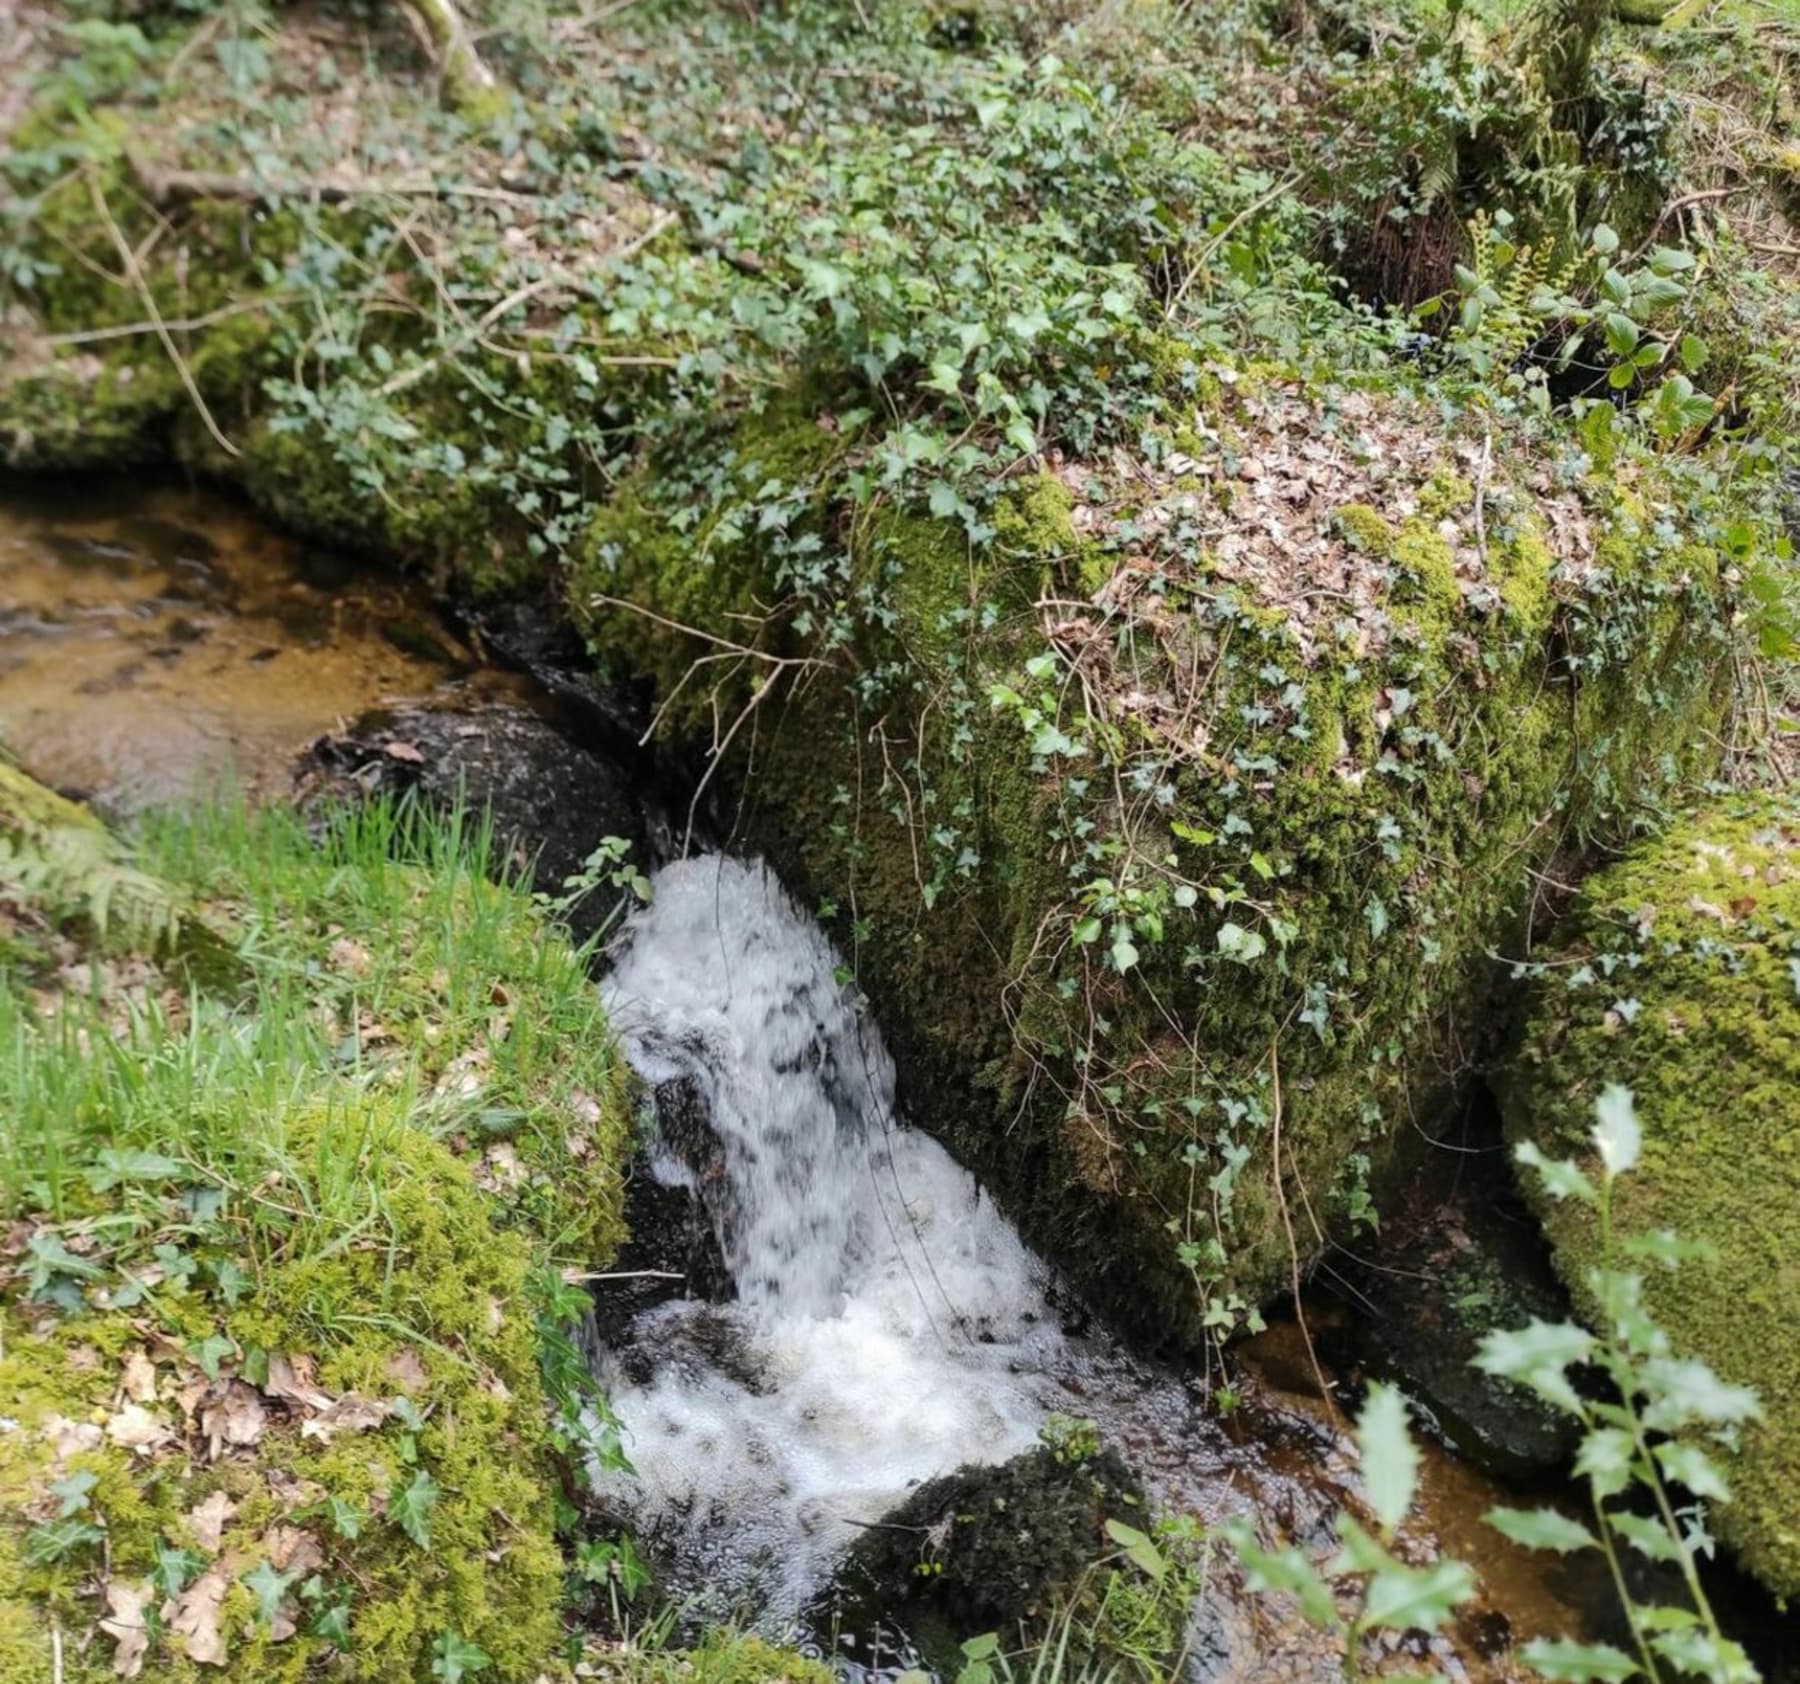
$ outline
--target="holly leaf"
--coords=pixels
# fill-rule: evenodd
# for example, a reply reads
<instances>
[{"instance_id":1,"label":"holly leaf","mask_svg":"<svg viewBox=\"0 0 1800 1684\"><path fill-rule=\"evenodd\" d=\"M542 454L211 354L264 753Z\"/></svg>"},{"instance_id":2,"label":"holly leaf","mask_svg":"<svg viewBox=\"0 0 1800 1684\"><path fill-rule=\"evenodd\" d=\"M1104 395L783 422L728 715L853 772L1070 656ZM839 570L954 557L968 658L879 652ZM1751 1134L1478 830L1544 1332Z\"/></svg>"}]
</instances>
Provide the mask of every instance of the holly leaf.
<instances>
[{"instance_id":1,"label":"holly leaf","mask_svg":"<svg viewBox=\"0 0 1800 1684\"><path fill-rule=\"evenodd\" d=\"M1629 1541L1638 1552L1651 1560L1679 1564L1681 1553L1676 1542L1661 1523L1628 1511L1607 1514L1607 1520L1612 1530Z\"/></svg>"},{"instance_id":2,"label":"holly leaf","mask_svg":"<svg viewBox=\"0 0 1800 1684\"><path fill-rule=\"evenodd\" d=\"M1291 1594L1296 1598L1303 1617L1316 1627L1329 1630L1339 1622L1338 1608L1330 1587L1305 1554L1293 1545L1271 1552L1260 1546L1249 1523L1241 1518L1227 1523L1224 1531L1243 1568L1245 1584L1254 1593L1274 1592Z\"/></svg>"},{"instance_id":3,"label":"holly leaf","mask_svg":"<svg viewBox=\"0 0 1800 1684\"><path fill-rule=\"evenodd\" d=\"M1520 1383L1572 1415L1581 1413L1581 1403L1565 1372L1570 1365L1587 1361L1595 1345L1592 1335L1572 1322L1550 1323L1534 1318L1525 1328L1494 1330L1484 1337L1473 1363L1485 1372Z\"/></svg>"},{"instance_id":4,"label":"holly leaf","mask_svg":"<svg viewBox=\"0 0 1800 1684\"><path fill-rule=\"evenodd\" d=\"M1586 1434L1578 1450L1575 1464L1576 1472L1590 1482L1596 1496L1603 1499L1618 1495L1627 1489L1632 1480L1635 1445L1629 1433L1618 1427L1596 1427Z\"/></svg>"},{"instance_id":5,"label":"holly leaf","mask_svg":"<svg viewBox=\"0 0 1800 1684\"><path fill-rule=\"evenodd\" d=\"M1608 1684L1612 1681L1626 1681L1638 1675L1638 1665L1630 1656L1610 1644L1587 1644L1565 1639L1551 1640L1538 1639L1525 1643L1520 1657L1543 1678L1553 1684Z\"/></svg>"},{"instance_id":6,"label":"holly leaf","mask_svg":"<svg viewBox=\"0 0 1800 1684\"><path fill-rule=\"evenodd\" d=\"M1631 1092L1620 1084L1608 1084L1595 1103L1596 1124L1591 1135L1609 1175L1625 1174L1636 1166L1641 1153L1642 1133Z\"/></svg>"},{"instance_id":7,"label":"holly leaf","mask_svg":"<svg viewBox=\"0 0 1800 1684\"><path fill-rule=\"evenodd\" d=\"M1532 1549L1565 1553L1596 1546L1597 1540L1584 1525L1555 1510L1547 1508L1522 1510L1506 1507L1494 1507L1484 1517L1488 1524L1511 1540Z\"/></svg>"},{"instance_id":8,"label":"holly leaf","mask_svg":"<svg viewBox=\"0 0 1800 1684\"><path fill-rule=\"evenodd\" d=\"M1361 1456L1362 1474L1370 1507L1384 1533L1391 1536L1402 1523L1412 1503L1421 1459L1408 1431L1406 1398L1393 1386L1379 1382L1371 1384L1355 1433Z\"/></svg>"},{"instance_id":9,"label":"holly leaf","mask_svg":"<svg viewBox=\"0 0 1800 1684\"><path fill-rule=\"evenodd\" d=\"M1393 1563L1371 1577L1366 1590L1360 1624L1378 1629L1436 1631L1476 1590L1474 1574L1465 1563L1445 1559L1420 1570Z\"/></svg>"},{"instance_id":10,"label":"holly leaf","mask_svg":"<svg viewBox=\"0 0 1800 1684\"><path fill-rule=\"evenodd\" d=\"M1598 1195L1590 1180L1571 1159L1548 1159L1533 1142L1523 1141L1515 1149L1515 1160L1535 1171L1546 1193L1558 1201L1574 1198L1591 1206L1598 1203Z\"/></svg>"}]
</instances>

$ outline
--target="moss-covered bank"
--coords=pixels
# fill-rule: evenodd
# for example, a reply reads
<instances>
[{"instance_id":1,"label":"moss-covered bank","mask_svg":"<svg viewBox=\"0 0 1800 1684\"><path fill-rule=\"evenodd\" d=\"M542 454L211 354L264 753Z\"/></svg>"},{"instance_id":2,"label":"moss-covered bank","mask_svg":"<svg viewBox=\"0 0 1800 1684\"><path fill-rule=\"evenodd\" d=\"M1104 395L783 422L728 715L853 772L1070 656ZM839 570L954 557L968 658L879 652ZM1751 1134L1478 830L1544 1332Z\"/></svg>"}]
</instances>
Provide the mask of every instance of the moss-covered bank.
<instances>
[{"instance_id":1,"label":"moss-covered bank","mask_svg":"<svg viewBox=\"0 0 1800 1684\"><path fill-rule=\"evenodd\" d=\"M1715 760L1743 576L1764 577L1773 553L1766 456L1695 436L1665 441L1607 404L1538 416L1503 379L1401 354L1395 326L1349 306L1315 263L1300 210L1272 198L1255 149L1201 145L1187 115L1211 98L1184 67L1219 47L1180 7L1105 19L993 3L961 30L906 0L749 17L697 1L622 19L603 44L549 29L507 121L483 129L431 111L401 35L374 29L351 76L332 19L283 18L287 60L331 63L371 127L311 156L270 157L229 76L159 40L150 70L90 123L47 101L29 133L18 356L0 389L0 432L17 462L85 461L158 451L231 478L289 523L398 554L462 591L549 591L612 671L656 680L668 724L716 754L725 814L817 893L907 1059L916 1107L1118 1306L1177 1339L1232 1329L1331 1235L1370 1217L1384 1158L1455 1080L1481 1039L1538 869L1600 836L1624 836ZM320 112L270 64L255 96L302 125ZM431 157L430 192L401 163Z\"/></svg>"},{"instance_id":2,"label":"moss-covered bank","mask_svg":"<svg viewBox=\"0 0 1800 1684\"><path fill-rule=\"evenodd\" d=\"M157 822L133 862L85 813L5 771L0 796L13 849L0 891L0 1186L10 1227L0 1287L4 1358L0 1362L0 1679L236 1676L419 1679L458 1644L494 1678L533 1679L555 1664L564 1639L558 1509L585 1447L581 1369L562 1330L575 1307L555 1271L604 1261L618 1241L627 1122L620 1065L583 964L522 891L485 879L482 838L379 809L342 817L319 847L292 815L227 812ZM100 916L113 878L123 871L182 916L148 926ZM229 966L180 966L184 921L203 927ZM85 864L56 838L91 838Z\"/></svg>"},{"instance_id":3,"label":"moss-covered bank","mask_svg":"<svg viewBox=\"0 0 1800 1684\"><path fill-rule=\"evenodd\" d=\"M1504 1074L1503 1094L1511 1135L1559 1153L1584 1150L1594 1099L1609 1082L1632 1088L1645 1135L1640 1172L1619 1184L1613 1223L1623 1235L1671 1229L1714 1254L1674 1271L1646 1267L1645 1300L1680 1352L1696 1352L1727 1380L1757 1388L1767 1419L1745 1429L1740 1450L1727 1457L1733 1499L1718 1510L1717 1526L1748 1566L1781 1596L1800 1591L1800 1347L1790 1334L1800 1238L1800 801L1776 796L1735 800L1696 816L1589 881L1567 930L1539 958L1533 1006ZM1585 1276L1599 1258L1600 1238L1588 1207L1539 1198L1540 1211L1571 1289L1592 1310Z\"/></svg>"}]
</instances>

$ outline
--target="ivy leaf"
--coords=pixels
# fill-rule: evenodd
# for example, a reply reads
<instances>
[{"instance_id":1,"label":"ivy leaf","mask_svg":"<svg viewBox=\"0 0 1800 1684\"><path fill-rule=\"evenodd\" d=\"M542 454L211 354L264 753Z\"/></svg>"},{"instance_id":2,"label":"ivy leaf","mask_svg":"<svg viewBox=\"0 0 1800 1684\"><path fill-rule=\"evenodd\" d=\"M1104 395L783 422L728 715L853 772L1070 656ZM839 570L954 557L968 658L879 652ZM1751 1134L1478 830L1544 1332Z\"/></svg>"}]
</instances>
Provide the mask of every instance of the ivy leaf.
<instances>
[{"instance_id":1,"label":"ivy leaf","mask_svg":"<svg viewBox=\"0 0 1800 1684\"><path fill-rule=\"evenodd\" d=\"M1396 1562L1377 1573L1368 1582L1361 1621L1365 1626L1387 1629L1436 1631L1476 1590L1474 1574L1466 1564L1445 1559L1423 1569L1408 1568Z\"/></svg>"},{"instance_id":2,"label":"ivy leaf","mask_svg":"<svg viewBox=\"0 0 1800 1684\"><path fill-rule=\"evenodd\" d=\"M429 1550L431 1542L430 1518L439 1496L439 1487L426 1470L420 1469L409 1484L390 1504L390 1513L413 1543L423 1550Z\"/></svg>"},{"instance_id":3,"label":"ivy leaf","mask_svg":"<svg viewBox=\"0 0 1800 1684\"><path fill-rule=\"evenodd\" d=\"M237 1347L233 1340L223 1335L215 1334L199 1340L189 1342L188 1352L209 1380L218 1380L222 1362L236 1353Z\"/></svg>"},{"instance_id":4,"label":"ivy leaf","mask_svg":"<svg viewBox=\"0 0 1800 1684\"><path fill-rule=\"evenodd\" d=\"M205 1558L190 1550L163 1546L158 1548L156 1563L151 1576L156 1589L165 1601L178 1598L186 1587L206 1565Z\"/></svg>"},{"instance_id":5,"label":"ivy leaf","mask_svg":"<svg viewBox=\"0 0 1800 1684\"><path fill-rule=\"evenodd\" d=\"M1536 1672L1553 1684L1608 1684L1612 1681L1626 1681L1638 1675L1638 1664L1629 1656L1610 1644L1585 1644L1566 1639L1540 1640L1526 1642L1521 1651L1521 1658Z\"/></svg>"},{"instance_id":6,"label":"ivy leaf","mask_svg":"<svg viewBox=\"0 0 1800 1684\"><path fill-rule=\"evenodd\" d=\"M98 1476L90 1470L80 1469L51 1484L50 1491L59 1501L58 1518L67 1519L89 1506L90 1494L98 1483Z\"/></svg>"},{"instance_id":7,"label":"ivy leaf","mask_svg":"<svg viewBox=\"0 0 1800 1684\"><path fill-rule=\"evenodd\" d=\"M1585 1526L1553 1509L1522 1510L1505 1507L1494 1507L1484 1517L1487 1523L1508 1538L1531 1549L1552 1550L1563 1553L1597 1546L1597 1541Z\"/></svg>"},{"instance_id":8,"label":"ivy leaf","mask_svg":"<svg viewBox=\"0 0 1800 1684\"><path fill-rule=\"evenodd\" d=\"M327 1501L327 1514L334 1533L340 1538L351 1541L359 1537L364 1523L364 1516L358 1508L341 1497L334 1495Z\"/></svg>"},{"instance_id":9,"label":"ivy leaf","mask_svg":"<svg viewBox=\"0 0 1800 1684\"><path fill-rule=\"evenodd\" d=\"M257 1621L266 1628L273 1627L289 1588L299 1575L294 1573L280 1574L266 1558L251 1572L241 1577L240 1581L255 1599Z\"/></svg>"},{"instance_id":10,"label":"ivy leaf","mask_svg":"<svg viewBox=\"0 0 1800 1684\"><path fill-rule=\"evenodd\" d=\"M347 1599L334 1603L320 1611L309 1625L310 1634L324 1640L342 1653L350 1650L350 1606Z\"/></svg>"},{"instance_id":11,"label":"ivy leaf","mask_svg":"<svg viewBox=\"0 0 1800 1684\"><path fill-rule=\"evenodd\" d=\"M1167 1562L1148 1535L1117 1520L1107 1519L1105 1529L1109 1537L1122 1548L1127 1558L1154 1580L1161 1581L1167 1573Z\"/></svg>"},{"instance_id":12,"label":"ivy leaf","mask_svg":"<svg viewBox=\"0 0 1800 1684\"><path fill-rule=\"evenodd\" d=\"M1413 1501L1421 1461L1408 1429L1406 1399L1394 1386L1379 1382L1371 1384L1355 1433L1361 1456L1362 1471L1369 1504L1383 1532L1391 1536L1403 1521Z\"/></svg>"},{"instance_id":13,"label":"ivy leaf","mask_svg":"<svg viewBox=\"0 0 1800 1684\"><path fill-rule=\"evenodd\" d=\"M1608 1084L1595 1103L1596 1125L1592 1132L1595 1145L1609 1174L1616 1175L1627 1173L1637 1165L1641 1151L1642 1134L1631 1092L1620 1084Z\"/></svg>"},{"instance_id":14,"label":"ivy leaf","mask_svg":"<svg viewBox=\"0 0 1800 1684\"><path fill-rule=\"evenodd\" d=\"M1226 922L1217 932L1217 946L1222 955L1239 963L1246 964L1252 963L1266 951L1266 939L1258 932L1249 930L1234 922Z\"/></svg>"},{"instance_id":15,"label":"ivy leaf","mask_svg":"<svg viewBox=\"0 0 1800 1684\"><path fill-rule=\"evenodd\" d=\"M484 1670L492 1665L492 1659L484 1650L451 1631L444 1631L433 1643L432 1675L446 1684L457 1684L465 1677Z\"/></svg>"}]
</instances>

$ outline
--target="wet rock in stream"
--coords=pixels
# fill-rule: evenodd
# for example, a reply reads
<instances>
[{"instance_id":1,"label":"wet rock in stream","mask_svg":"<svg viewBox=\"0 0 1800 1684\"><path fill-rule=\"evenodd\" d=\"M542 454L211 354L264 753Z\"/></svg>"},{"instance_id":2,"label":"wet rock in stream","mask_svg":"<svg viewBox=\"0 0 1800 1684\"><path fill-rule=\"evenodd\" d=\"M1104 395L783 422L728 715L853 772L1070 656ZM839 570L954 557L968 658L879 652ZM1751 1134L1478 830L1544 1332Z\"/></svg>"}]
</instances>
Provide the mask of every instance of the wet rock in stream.
<instances>
[{"instance_id":1,"label":"wet rock in stream","mask_svg":"<svg viewBox=\"0 0 1800 1684\"><path fill-rule=\"evenodd\" d=\"M964 1637L991 1629L1007 1634L1041 1623L1103 1557L1118 1553L1105 1528L1109 1519L1147 1530L1147 1504L1137 1477L1115 1450L1106 1447L1087 1454L1044 1446L992 1466L968 1466L920 1485L901 1504L864 1529L837 1575L833 1601L874 1607L918 1636L936 1628ZM1171 1649L1179 1634L1170 1630Z\"/></svg>"},{"instance_id":2,"label":"wet rock in stream","mask_svg":"<svg viewBox=\"0 0 1800 1684\"><path fill-rule=\"evenodd\" d=\"M1434 1153L1384 1222L1381 1232L1334 1268L1345 1295L1348 1342L1361 1361L1405 1390L1452 1448L1498 1477L1513 1481L1545 1478L1566 1469L1576 1449L1575 1424L1530 1392L1473 1366L1481 1341L1493 1330L1522 1327L1535 1318L1557 1322L1569 1316L1568 1296L1556 1279L1539 1229L1515 1195L1505 1158L1498 1149L1483 1153Z\"/></svg>"},{"instance_id":3,"label":"wet rock in stream","mask_svg":"<svg viewBox=\"0 0 1800 1684\"><path fill-rule=\"evenodd\" d=\"M414 792L433 805L447 808L461 802L472 811L489 813L502 849L514 868L530 868L536 886L555 893L577 876L603 837L622 837L640 864L646 857L647 830L642 801L625 772L614 761L590 751L522 701L484 696L460 707L453 691L440 704L408 705L367 713L343 733L320 737L309 751L304 775L313 796ZM603 882L571 910L566 921L579 939L601 927L613 916L622 898L618 888Z\"/></svg>"}]
</instances>

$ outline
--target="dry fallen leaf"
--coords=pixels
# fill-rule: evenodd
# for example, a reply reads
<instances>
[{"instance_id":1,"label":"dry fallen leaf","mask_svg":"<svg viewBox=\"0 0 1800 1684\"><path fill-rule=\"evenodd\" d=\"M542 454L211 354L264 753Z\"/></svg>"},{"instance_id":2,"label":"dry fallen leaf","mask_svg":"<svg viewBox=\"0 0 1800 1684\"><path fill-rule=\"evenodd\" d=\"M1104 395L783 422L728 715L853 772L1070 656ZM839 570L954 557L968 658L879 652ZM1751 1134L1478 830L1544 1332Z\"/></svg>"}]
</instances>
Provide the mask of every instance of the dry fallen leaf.
<instances>
[{"instance_id":1,"label":"dry fallen leaf","mask_svg":"<svg viewBox=\"0 0 1800 1684\"><path fill-rule=\"evenodd\" d=\"M208 1459L217 1459L222 1445L244 1447L256 1444L261 1438L266 1420L264 1407L256 1391L243 1382L233 1379L214 1386L213 1395L200 1411L201 1429L208 1442Z\"/></svg>"},{"instance_id":2,"label":"dry fallen leaf","mask_svg":"<svg viewBox=\"0 0 1800 1684\"><path fill-rule=\"evenodd\" d=\"M164 1422L137 1403L127 1403L106 1423L105 1434L113 1443L130 1450L147 1453L171 1441L173 1434Z\"/></svg>"},{"instance_id":3,"label":"dry fallen leaf","mask_svg":"<svg viewBox=\"0 0 1800 1684\"><path fill-rule=\"evenodd\" d=\"M280 1573L308 1574L323 1565L323 1552L313 1534L301 1528L278 1522L269 1528L262 1540L262 1547L273 1567Z\"/></svg>"},{"instance_id":4,"label":"dry fallen leaf","mask_svg":"<svg viewBox=\"0 0 1800 1684\"><path fill-rule=\"evenodd\" d=\"M198 1664L223 1667L227 1658L227 1650L219 1624L222 1604L230 1585L230 1578L222 1567L214 1566L198 1579L165 1614L170 1634L185 1639L186 1658Z\"/></svg>"},{"instance_id":5,"label":"dry fallen leaf","mask_svg":"<svg viewBox=\"0 0 1800 1684\"><path fill-rule=\"evenodd\" d=\"M220 1548L224 1528L236 1512L236 1503L222 1490L215 1490L192 1510L187 1517L190 1531L198 1548L208 1555L215 1554Z\"/></svg>"},{"instance_id":6,"label":"dry fallen leaf","mask_svg":"<svg viewBox=\"0 0 1800 1684\"><path fill-rule=\"evenodd\" d=\"M78 1422L59 1415L51 1415L45 1420L41 1431L59 1461L73 1455L100 1448L104 1436L99 1425L92 1422Z\"/></svg>"},{"instance_id":7,"label":"dry fallen leaf","mask_svg":"<svg viewBox=\"0 0 1800 1684\"><path fill-rule=\"evenodd\" d=\"M341 938L332 943L328 951L329 962L334 969L359 976L367 973L372 963L372 956L367 948L348 938Z\"/></svg>"},{"instance_id":8,"label":"dry fallen leaf","mask_svg":"<svg viewBox=\"0 0 1800 1684\"><path fill-rule=\"evenodd\" d=\"M140 1347L133 1347L126 1353L121 1376L121 1384L124 1394L130 1401L140 1404L150 1404L156 1401L156 1373L154 1365L146 1351Z\"/></svg>"},{"instance_id":9,"label":"dry fallen leaf","mask_svg":"<svg viewBox=\"0 0 1800 1684\"><path fill-rule=\"evenodd\" d=\"M423 1363L416 1350L411 1347L403 1347L388 1357L385 1365L387 1374L401 1390L410 1394L422 1391L427 1383L427 1376Z\"/></svg>"},{"instance_id":10,"label":"dry fallen leaf","mask_svg":"<svg viewBox=\"0 0 1800 1684\"><path fill-rule=\"evenodd\" d=\"M339 1432L358 1432L370 1430L378 1426L388 1417L389 1405L384 1401L363 1398L353 1394L346 1394L316 1416L303 1422L300 1430L302 1438L315 1438L328 1442Z\"/></svg>"},{"instance_id":11,"label":"dry fallen leaf","mask_svg":"<svg viewBox=\"0 0 1800 1684\"><path fill-rule=\"evenodd\" d=\"M386 754L394 760L409 764L424 764L425 755L412 743L396 739L388 741L384 746Z\"/></svg>"},{"instance_id":12,"label":"dry fallen leaf","mask_svg":"<svg viewBox=\"0 0 1800 1684\"><path fill-rule=\"evenodd\" d=\"M99 1622L100 1630L116 1641L113 1665L114 1674L128 1679L137 1677L141 1671L149 1640L144 1611L151 1594L151 1587L147 1582L135 1587L114 1579L105 1588L107 1616Z\"/></svg>"},{"instance_id":13,"label":"dry fallen leaf","mask_svg":"<svg viewBox=\"0 0 1800 1684\"><path fill-rule=\"evenodd\" d=\"M270 1355L268 1377L262 1389L270 1398L322 1412L331 1406L333 1399L314 1384L314 1359L305 1355Z\"/></svg>"}]
</instances>

